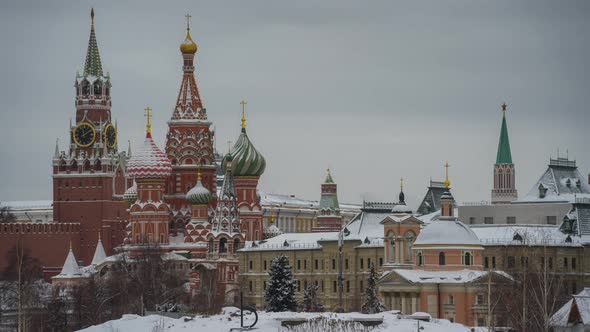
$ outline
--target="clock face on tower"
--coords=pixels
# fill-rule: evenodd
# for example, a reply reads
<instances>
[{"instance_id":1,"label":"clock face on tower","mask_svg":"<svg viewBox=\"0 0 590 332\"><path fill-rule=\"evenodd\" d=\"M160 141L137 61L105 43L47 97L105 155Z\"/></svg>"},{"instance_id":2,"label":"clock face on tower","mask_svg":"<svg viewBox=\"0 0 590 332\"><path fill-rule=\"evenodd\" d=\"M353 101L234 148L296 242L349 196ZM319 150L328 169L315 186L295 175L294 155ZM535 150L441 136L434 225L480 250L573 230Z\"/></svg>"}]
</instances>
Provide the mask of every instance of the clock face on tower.
<instances>
[{"instance_id":1,"label":"clock face on tower","mask_svg":"<svg viewBox=\"0 0 590 332\"><path fill-rule=\"evenodd\" d=\"M83 147L87 147L94 143L96 135L96 132L92 125L84 122L79 124L73 131L73 137L74 141L78 146Z\"/></svg>"},{"instance_id":2,"label":"clock face on tower","mask_svg":"<svg viewBox=\"0 0 590 332\"><path fill-rule=\"evenodd\" d=\"M117 134L115 129L113 125L112 124L108 124L105 129L104 134L105 132L105 140L108 148L114 148L116 144L117 140Z\"/></svg>"}]
</instances>

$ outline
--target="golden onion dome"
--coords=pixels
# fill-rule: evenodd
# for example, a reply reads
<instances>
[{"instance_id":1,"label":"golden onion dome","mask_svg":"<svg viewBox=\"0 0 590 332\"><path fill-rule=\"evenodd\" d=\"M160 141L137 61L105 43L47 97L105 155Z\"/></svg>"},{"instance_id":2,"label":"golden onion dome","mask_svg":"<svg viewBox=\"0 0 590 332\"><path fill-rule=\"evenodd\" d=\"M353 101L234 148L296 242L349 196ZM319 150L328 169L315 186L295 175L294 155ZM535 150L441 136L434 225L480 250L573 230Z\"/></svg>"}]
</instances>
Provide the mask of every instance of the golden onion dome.
<instances>
[{"instance_id":1,"label":"golden onion dome","mask_svg":"<svg viewBox=\"0 0 590 332\"><path fill-rule=\"evenodd\" d=\"M190 29L187 29L187 32L185 40L181 43L180 47L180 51L184 54L195 54L197 51L197 45L192 39L190 35Z\"/></svg>"}]
</instances>

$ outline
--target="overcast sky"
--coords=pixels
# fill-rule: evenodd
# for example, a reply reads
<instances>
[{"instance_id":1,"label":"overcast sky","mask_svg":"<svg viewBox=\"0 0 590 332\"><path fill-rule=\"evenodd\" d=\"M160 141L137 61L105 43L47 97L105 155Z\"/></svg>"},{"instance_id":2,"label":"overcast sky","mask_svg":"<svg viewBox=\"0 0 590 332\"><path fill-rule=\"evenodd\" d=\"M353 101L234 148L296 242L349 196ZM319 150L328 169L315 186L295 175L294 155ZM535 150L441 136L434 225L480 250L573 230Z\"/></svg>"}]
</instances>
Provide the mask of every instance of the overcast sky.
<instances>
[{"instance_id":1,"label":"overcast sky","mask_svg":"<svg viewBox=\"0 0 590 332\"><path fill-rule=\"evenodd\" d=\"M341 203L366 200L394 201L399 191L399 178L404 176L407 204L418 206L430 178L442 181L445 161L449 160L453 192L459 201L489 200L501 118L500 106L504 101L509 105L508 124L519 193L523 197L545 169L550 156L556 157L557 149L575 159L584 175L590 170L590 154L588 150L590 115L590 1L576 1L300 1L0 1L0 200L52 199L51 162L56 137L65 150L69 120L75 115L73 84L76 70L83 68L90 27L89 9L94 5L96 31L103 67L112 74L113 117L118 120L120 149L125 149L128 138L134 147L142 142L144 126L143 108L148 105L154 109L153 131L157 142L163 147L166 124L174 108L181 77L181 58L178 47L185 35L185 13L192 14L192 35L199 47L196 59L196 76L205 107L217 130L218 150L227 151L227 140L235 141L239 133L241 99L248 100L248 136L267 159L267 169L260 182L263 191L291 194L317 200L326 167L332 167Z\"/></svg>"}]
</instances>

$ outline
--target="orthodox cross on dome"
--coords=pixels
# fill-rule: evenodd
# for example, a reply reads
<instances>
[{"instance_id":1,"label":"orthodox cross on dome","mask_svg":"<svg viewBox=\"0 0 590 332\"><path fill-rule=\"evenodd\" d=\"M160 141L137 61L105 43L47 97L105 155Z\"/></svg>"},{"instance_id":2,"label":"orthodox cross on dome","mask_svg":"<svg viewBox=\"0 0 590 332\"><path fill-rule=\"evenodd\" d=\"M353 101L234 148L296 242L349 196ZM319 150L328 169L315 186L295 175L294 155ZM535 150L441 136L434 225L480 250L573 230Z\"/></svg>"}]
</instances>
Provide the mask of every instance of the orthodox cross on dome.
<instances>
[{"instance_id":1,"label":"orthodox cross on dome","mask_svg":"<svg viewBox=\"0 0 590 332\"><path fill-rule=\"evenodd\" d=\"M197 168L197 181L201 181L202 177L201 176L201 165L202 164L198 163Z\"/></svg>"},{"instance_id":2,"label":"orthodox cross on dome","mask_svg":"<svg viewBox=\"0 0 590 332\"><path fill-rule=\"evenodd\" d=\"M403 191L403 177L401 177L400 180L400 190Z\"/></svg>"},{"instance_id":3,"label":"orthodox cross on dome","mask_svg":"<svg viewBox=\"0 0 590 332\"><path fill-rule=\"evenodd\" d=\"M190 18L192 17L188 12L185 16L187 20L187 30L190 30Z\"/></svg>"},{"instance_id":4,"label":"orthodox cross on dome","mask_svg":"<svg viewBox=\"0 0 590 332\"><path fill-rule=\"evenodd\" d=\"M450 182L448 174L449 164L450 163L446 162L444 168L445 166L445 179L444 183L445 187L446 188L448 189L450 185Z\"/></svg>"},{"instance_id":5,"label":"orthodox cross on dome","mask_svg":"<svg viewBox=\"0 0 590 332\"><path fill-rule=\"evenodd\" d=\"M242 106L242 111L241 126L244 131L246 127L246 123L245 110L247 102L244 100L243 99L240 103Z\"/></svg>"},{"instance_id":6,"label":"orthodox cross on dome","mask_svg":"<svg viewBox=\"0 0 590 332\"><path fill-rule=\"evenodd\" d=\"M151 134L151 124L150 119L152 115L152 110L149 106L144 109L145 113L145 115L143 116L147 117L146 132L147 134Z\"/></svg>"}]
</instances>

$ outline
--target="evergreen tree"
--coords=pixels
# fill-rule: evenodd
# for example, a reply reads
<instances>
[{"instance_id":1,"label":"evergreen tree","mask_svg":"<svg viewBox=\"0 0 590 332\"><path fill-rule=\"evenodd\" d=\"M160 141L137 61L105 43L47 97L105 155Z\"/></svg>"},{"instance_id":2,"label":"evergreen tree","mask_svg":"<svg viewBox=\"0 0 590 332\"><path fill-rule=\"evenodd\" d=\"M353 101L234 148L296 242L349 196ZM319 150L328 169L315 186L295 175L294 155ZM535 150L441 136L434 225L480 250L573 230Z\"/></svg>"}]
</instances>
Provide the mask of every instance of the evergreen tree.
<instances>
[{"instance_id":1,"label":"evergreen tree","mask_svg":"<svg viewBox=\"0 0 590 332\"><path fill-rule=\"evenodd\" d=\"M276 257L271 261L270 272L269 271L270 280L266 290L265 296L266 310L272 312L293 311L297 309L297 304L295 297L296 284L293 278L291 269L287 256L281 255Z\"/></svg>"},{"instance_id":2,"label":"evergreen tree","mask_svg":"<svg viewBox=\"0 0 590 332\"><path fill-rule=\"evenodd\" d=\"M323 311L324 307L317 299L317 293L319 289L319 285L311 283L304 290L304 296L302 306L302 311L311 312L316 312Z\"/></svg>"},{"instance_id":3,"label":"evergreen tree","mask_svg":"<svg viewBox=\"0 0 590 332\"><path fill-rule=\"evenodd\" d=\"M379 299L377 296L377 291L376 287L377 275L376 270L373 263L371 264L370 269L366 291L366 302L362 306L362 312L365 313L372 314L381 312L385 310L385 306Z\"/></svg>"}]
</instances>

